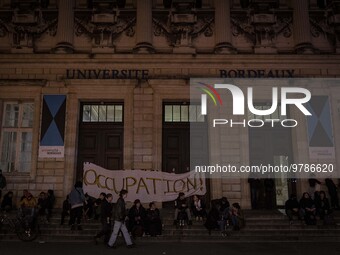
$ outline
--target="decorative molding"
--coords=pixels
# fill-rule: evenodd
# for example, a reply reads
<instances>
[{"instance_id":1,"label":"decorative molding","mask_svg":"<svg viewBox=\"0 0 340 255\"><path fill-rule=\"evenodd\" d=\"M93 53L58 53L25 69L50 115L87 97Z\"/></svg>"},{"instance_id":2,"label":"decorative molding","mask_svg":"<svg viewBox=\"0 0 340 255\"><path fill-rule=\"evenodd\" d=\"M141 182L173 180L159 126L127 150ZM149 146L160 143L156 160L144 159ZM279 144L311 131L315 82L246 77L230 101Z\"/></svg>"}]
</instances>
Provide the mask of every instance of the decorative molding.
<instances>
[{"instance_id":1,"label":"decorative molding","mask_svg":"<svg viewBox=\"0 0 340 255\"><path fill-rule=\"evenodd\" d=\"M0 20L0 37L5 37L7 34L11 40L12 48L19 49L29 49L33 51L34 41L45 33L47 33L51 36L55 36L57 29L57 18L50 18L48 19L44 17L42 12L39 8L26 16L20 13L20 15L17 10L13 10L12 20ZM17 15L19 15L19 19ZM34 22L31 21L34 20Z\"/></svg>"},{"instance_id":2,"label":"decorative molding","mask_svg":"<svg viewBox=\"0 0 340 255\"><path fill-rule=\"evenodd\" d=\"M292 35L292 15L286 15L278 16L275 14L253 14L248 16L242 15L234 15L231 17L232 31L233 36L237 37L242 35L246 40L254 45L254 47L275 47L275 42L278 36L282 35L286 38L290 38Z\"/></svg>"},{"instance_id":3,"label":"decorative molding","mask_svg":"<svg viewBox=\"0 0 340 255\"><path fill-rule=\"evenodd\" d=\"M93 47L114 47L114 41L123 33L129 37L133 37L135 34L135 30L136 18L134 17L126 16L124 17L120 16L116 19L111 22L103 23L96 23L88 17L80 18L75 17L75 32L76 36L80 36L85 34L91 38Z\"/></svg>"},{"instance_id":4,"label":"decorative molding","mask_svg":"<svg viewBox=\"0 0 340 255\"><path fill-rule=\"evenodd\" d=\"M311 33L313 37L320 37L320 35L324 36L325 38L329 37L334 38L334 30L330 27L328 23L327 18L323 17L310 17L309 20L310 20L311 28Z\"/></svg>"},{"instance_id":5,"label":"decorative molding","mask_svg":"<svg viewBox=\"0 0 340 255\"><path fill-rule=\"evenodd\" d=\"M182 46L187 47L192 47L192 41L201 35L204 35L205 37L209 37L213 36L214 24L213 25L214 18L212 16L200 17L195 21L191 23L175 23L168 20L153 18L154 34L156 36L162 36L166 37L167 41L169 42L170 46L178 47Z\"/></svg>"}]
</instances>

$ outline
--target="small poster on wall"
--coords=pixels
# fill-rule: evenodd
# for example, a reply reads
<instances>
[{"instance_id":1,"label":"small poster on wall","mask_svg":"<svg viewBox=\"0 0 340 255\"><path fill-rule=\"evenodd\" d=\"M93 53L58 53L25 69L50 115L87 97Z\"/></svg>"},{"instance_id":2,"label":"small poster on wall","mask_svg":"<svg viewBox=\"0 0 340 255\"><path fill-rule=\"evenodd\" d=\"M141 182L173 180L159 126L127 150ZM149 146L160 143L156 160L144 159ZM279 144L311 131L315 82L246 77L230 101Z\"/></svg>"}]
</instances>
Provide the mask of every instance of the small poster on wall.
<instances>
[{"instance_id":1,"label":"small poster on wall","mask_svg":"<svg viewBox=\"0 0 340 255\"><path fill-rule=\"evenodd\" d=\"M66 103L66 95L44 95L43 98L42 116L41 127L41 133L39 148L39 158L64 158L64 139L65 125Z\"/></svg>"},{"instance_id":2,"label":"small poster on wall","mask_svg":"<svg viewBox=\"0 0 340 255\"><path fill-rule=\"evenodd\" d=\"M334 141L331 118L329 96L313 96L307 105L307 109L312 113L312 116L307 116L308 130L309 152L309 156L311 160L324 159L334 159L335 157Z\"/></svg>"}]
</instances>

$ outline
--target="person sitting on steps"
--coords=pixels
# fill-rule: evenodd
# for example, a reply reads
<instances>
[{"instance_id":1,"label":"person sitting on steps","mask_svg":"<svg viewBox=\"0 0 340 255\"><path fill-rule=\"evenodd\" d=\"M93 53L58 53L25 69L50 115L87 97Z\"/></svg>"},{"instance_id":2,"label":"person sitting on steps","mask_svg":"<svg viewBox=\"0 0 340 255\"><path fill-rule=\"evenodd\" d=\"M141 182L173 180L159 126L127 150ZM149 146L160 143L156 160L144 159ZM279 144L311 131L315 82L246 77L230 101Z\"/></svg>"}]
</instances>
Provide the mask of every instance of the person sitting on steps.
<instances>
[{"instance_id":1,"label":"person sitting on steps","mask_svg":"<svg viewBox=\"0 0 340 255\"><path fill-rule=\"evenodd\" d=\"M295 194L292 194L289 199L285 202L285 211L291 225L292 223L293 225L293 216L297 216L300 221L302 218L300 209L300 205Z\"/></svg>"},{"instance_id":2,"label":"person sitting on steps","mask_svg":"<svg viewBox=\"0 0 340 255\"><path fill-rule=\"evenodd\" d=\"M190 209L189 208L187 199L185 198L185 194L182 192L180 192L177 199L175 201L175 210L174 221L174 225L177 225L177 222L178 216L181 211L185 211L185 212L187 216L188 221L188 225L192 225Z\"/></svg>"}]
</instances>

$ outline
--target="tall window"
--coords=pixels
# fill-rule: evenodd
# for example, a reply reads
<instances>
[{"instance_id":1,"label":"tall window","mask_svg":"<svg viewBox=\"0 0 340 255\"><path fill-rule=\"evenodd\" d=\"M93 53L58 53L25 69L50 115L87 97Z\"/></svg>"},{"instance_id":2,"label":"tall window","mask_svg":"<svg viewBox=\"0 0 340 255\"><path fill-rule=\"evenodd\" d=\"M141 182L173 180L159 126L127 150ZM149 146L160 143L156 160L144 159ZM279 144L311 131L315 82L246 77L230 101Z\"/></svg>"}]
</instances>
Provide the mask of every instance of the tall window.
<instances>
[{"instance_id":1,"label":"tall window","mask_svg":"<svg viewBox=\"0 0 340 255\"><path fill-rule=\"evenodd\" d=\"M34 104L29 102L20 103L18 102L8 102L4 104L4 108L2 126L0 154L0 167L3 171L12 172L16 171L19 172L31 172L32 150L32 135Z\"/></svg>"}]
</instances>

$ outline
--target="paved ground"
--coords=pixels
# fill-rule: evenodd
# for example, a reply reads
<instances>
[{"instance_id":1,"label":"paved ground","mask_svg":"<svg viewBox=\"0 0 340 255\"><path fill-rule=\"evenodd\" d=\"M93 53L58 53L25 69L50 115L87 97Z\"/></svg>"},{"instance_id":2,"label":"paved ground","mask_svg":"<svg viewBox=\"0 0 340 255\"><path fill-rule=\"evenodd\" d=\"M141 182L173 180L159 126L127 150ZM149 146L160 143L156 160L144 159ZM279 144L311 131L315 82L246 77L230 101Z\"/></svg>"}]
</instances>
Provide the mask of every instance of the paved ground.
<instances>
[{"instance_id":1,"label":"paved ground","mask_svg":"<svg viewBox=\"0 0 340 255\"><path fill-rule=\"evenodd\" d=\"M91 255L114 254L124 255L127 254L154 255L215 255L223 254L224 255L270 255L294 255L317 254L327 255L330 254L340 254L340 243L253 243L144 243L139 245L133 249L128 249L122 244L116 249L108 249L103 245L95 245L91 243L42 243L35 242L31 243L17 242L0 242L0 255L40 255L44 254L49 255Z\"/></svg>"}]
</instances>

